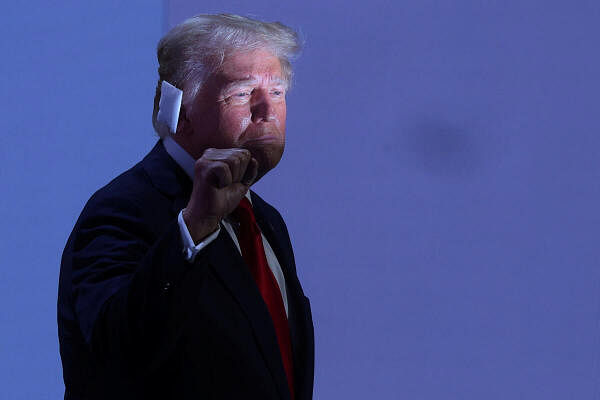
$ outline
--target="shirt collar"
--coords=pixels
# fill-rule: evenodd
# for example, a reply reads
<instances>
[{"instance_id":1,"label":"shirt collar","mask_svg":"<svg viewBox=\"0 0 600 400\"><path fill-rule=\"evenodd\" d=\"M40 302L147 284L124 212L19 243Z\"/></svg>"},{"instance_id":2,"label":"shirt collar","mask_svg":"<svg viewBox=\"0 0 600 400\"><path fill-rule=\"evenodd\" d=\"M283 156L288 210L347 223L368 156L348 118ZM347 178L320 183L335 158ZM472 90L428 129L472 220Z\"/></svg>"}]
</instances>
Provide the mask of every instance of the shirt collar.
<instances>
[{"instance_id":1,"label":"shirt collar","mask_svg":"<svg viewBox=\"0 0 600 400\"><path fill-rule=\"evenodd\" d=\"M195 161L193 157L184 149L170 136L165 136L162 140L163 145L166 151L177 164L185 171L189 178L193 181L194 173L194 167Z\"/></svg>"},{"instance_id":2,"label":"shirt collar","mask_svg":"<svg viewBox=\"0 0 600 400\"><path fill-rule=\"evenodd\" d=\"M194 175L194 169L195 161L193 157L170 136L164 136L162 140L163 145L166 151L173 160L185 171L189 178L193 181ZM244 196L250 201L251 205L252 203L249 189Z\"/></svg>"}]
</instances>

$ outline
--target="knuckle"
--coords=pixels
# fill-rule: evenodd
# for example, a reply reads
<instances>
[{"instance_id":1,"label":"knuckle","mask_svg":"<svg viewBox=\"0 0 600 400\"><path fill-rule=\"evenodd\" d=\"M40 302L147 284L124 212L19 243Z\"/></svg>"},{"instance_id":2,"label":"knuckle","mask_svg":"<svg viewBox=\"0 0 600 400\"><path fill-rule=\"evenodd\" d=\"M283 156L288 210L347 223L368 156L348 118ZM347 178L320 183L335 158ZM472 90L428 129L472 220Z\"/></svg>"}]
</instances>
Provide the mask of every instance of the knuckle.
<instances>
[{"instance_id":1,"label":"knuckle","mask_svg":"<svg viewBox=\"0 0 600 400\"><path fill-rule=\"evenodd\" d=\"M205 171L209 169L211 165L211 161L206 159L200 158L194 165L194 170L195 174L201 174Z\"/></svg>"},{"instance_id":2,"label":"knuckle","mask_svg":"<svg viewBox=\"0 0 600 400\"><path fill-rule=\"evenodd\" d=\"M204 178L208 177L212 175L220 174L223 168L222 167L218 162L207 162L204 169L203 167L201 171Z\"/></svg>"},{"instance_id":3,"label":"knuckle","mask_svg":"<svg viewBox=\"0 0 600 400\"><path fill-rule=\"evenodd\" d=\"M204 158L205 156L207 157L211 156L215 151L217 149L212 148L209 148L205 149L202 155Z\"/></svg>"},{"instance_id":4,"label":"knuckle","mask_svg":"<svg viewBox=\"0 0 600 400\"><path fill-rule=\"evenodd\" d=\"M215 171L224 172L228 170L229 170L229 166L225 163L220 161L217 161L213 163L212 167Z\"/></svg>"},{"instance_id":5,"label":"knuckle","mask_svg":"<svg viewBox=\"0 0 600 400\"><path fill-rule=\"evenodd\" d=\"M232 170L236 170L239 168L240 162L238 158L236 157L229 157L227 161L227 163L231 168Z\"/></svg>"},{"instance_id":6,"label":"knuckle","mask_svg":"<svg viewBox=\"0 0 600 400\"><path fill-rule=\"evenodd\" d=\"M250 151L246 149L239 149L239 154L243 157L245 158L250 157Z\"/></svg>"}]
</instances>

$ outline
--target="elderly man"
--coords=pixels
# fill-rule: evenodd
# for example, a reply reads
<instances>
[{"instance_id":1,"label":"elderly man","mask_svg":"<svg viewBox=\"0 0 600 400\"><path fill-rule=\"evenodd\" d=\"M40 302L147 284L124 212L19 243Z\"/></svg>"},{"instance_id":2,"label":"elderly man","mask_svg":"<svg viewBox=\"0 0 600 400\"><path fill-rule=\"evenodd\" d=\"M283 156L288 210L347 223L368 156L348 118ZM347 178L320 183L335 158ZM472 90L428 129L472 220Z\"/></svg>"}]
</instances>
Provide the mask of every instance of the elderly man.
<instances>
[{"instance_id":1,"label":"elderly man","mask_svg":"<svg viewBox=\"0 0 600 400\"><path fill-rule=\"evenodd\" d=\"M59 337L67 399L312 399L314 354L313 326L310 308L297 277L291 243L283 220L278 212L248 188L279 163L284 148L286 113L286 94L291 78L290 57L300 49L296 33L279 23L267 23L232 15L199 15L172 29L158 44L159 78L153 121L161 139L142 161L95 193L84 208L67 243L62 259L58 304ZM176 115L171 126L161 115L171 115Z\"/></svg>"}]
</instances>

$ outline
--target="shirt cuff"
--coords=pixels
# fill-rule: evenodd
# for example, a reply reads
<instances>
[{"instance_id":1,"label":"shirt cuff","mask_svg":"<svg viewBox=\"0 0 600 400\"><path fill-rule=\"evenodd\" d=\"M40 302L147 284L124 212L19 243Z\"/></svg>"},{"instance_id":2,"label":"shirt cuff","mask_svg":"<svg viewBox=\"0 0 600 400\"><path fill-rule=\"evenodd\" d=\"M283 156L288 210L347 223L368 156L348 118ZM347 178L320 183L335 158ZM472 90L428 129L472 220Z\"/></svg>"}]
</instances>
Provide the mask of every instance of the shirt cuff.
<instances>
[{"instance_id":1,"label":"shirt cuff","mask_svg":"<svg viewBox=\"0 0 600 400\"><path fill-rule=\"evenodd\" d=\"M214 240L218 235L220 231L220 225L217 230L205 238L204 240L197 244L195 244L190 234L186 224L183 218L182 210L178 215L178 223L182 241L183 245L183 253L185 257L188 262L193 263L196 256L200 251Z\"/></svg>"}]
</instances>

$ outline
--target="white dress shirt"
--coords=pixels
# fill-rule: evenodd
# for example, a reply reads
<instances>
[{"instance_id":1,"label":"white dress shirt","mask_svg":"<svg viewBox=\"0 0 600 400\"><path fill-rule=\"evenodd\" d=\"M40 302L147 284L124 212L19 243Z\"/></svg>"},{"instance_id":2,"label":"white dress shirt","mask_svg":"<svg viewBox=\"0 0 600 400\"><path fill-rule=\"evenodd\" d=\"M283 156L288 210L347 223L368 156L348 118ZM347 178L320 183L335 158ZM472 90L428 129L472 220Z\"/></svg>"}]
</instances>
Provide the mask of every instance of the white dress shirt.
<instances>
[{"instance_id":1,"label":"white dress shirt","mask_svg":"<svg viewBox=\"0 0 600 400\"><path fill-rule=\"evenodd\" d=\"M198 244L195 244L183 219L182 211L180 211L178 217L178 223L184 248L184 252L187 260L192 263L198 253L215 239L220 233L221 227L211 234ZM166 151L173 159L186 173L193 182L195 160L178 144L169 136L162 138L162 143ZM288 315L288 305L285 280L281 267L273 250L265 237L261 232L262 241L267 261L280 289L286 313ZM226 217L220 222L231 237L241 255L240 246L231 221ZM251 203L250 194L248 190L246 196Z\"/></svg>"}]
</instances>

